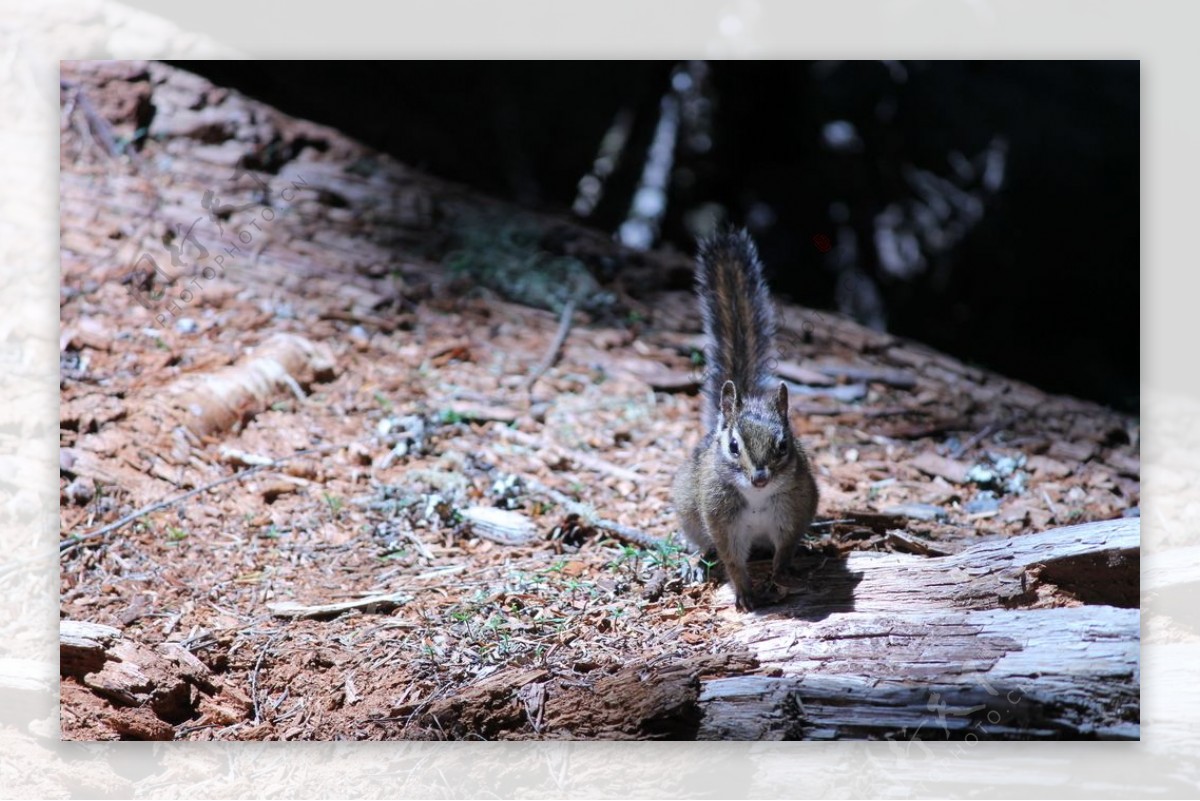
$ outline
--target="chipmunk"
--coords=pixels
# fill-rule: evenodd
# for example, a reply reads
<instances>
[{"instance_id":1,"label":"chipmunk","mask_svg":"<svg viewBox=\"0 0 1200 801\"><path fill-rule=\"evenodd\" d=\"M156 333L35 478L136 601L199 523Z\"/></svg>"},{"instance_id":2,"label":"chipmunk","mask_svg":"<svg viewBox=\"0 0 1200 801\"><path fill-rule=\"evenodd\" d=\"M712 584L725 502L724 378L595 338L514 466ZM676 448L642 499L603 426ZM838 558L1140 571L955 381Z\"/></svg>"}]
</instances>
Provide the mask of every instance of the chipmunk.
<instances>
[{"instance_id":1,"label":"chipmunk","mask_svg":"<svg viewBox=\"0 0 1200 801\"><path fill-rule=\"evenodd\" d=\"M707 434L675 477L673 497L685 535L703 552L715 550L734 588L738 610L751 611L759 600L773 602L783 598L782 580L787 574L797 541L809 528L817 508L818 490L807 455L793 435L788 415L788 390L783 381L772 391L769 364L775 330L774 314L755 245L746 231L722 234L700 243L697 259L697 287L705 337L706 374L703 384L704 422ZM774 546L771 593L755 596L746 565L753 544L766 541Z\"/></svg>"}]
</instances>

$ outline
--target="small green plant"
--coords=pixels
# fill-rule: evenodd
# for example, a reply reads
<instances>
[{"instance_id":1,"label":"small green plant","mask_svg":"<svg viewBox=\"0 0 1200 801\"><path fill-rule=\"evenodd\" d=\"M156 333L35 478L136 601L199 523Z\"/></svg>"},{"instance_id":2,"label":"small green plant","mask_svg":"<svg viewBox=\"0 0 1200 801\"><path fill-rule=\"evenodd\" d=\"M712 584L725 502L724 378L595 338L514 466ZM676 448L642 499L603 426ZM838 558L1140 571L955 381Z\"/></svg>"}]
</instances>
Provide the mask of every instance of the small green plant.
<instances>
[{"instance_id":1,"label":"small green plant","mask_svg":"<svg viewBox=\"0 0 1200 801\"><path fill-rule=\"evenodd\" d=\"M467 418L457 411L449 409L445 409L440 413L439 418L442 425L451 425L464 422Z\"/></svg>"},{"instance_id":2,"label":"small green plant","mask_svg":"<svg viewBox=\"0 0 1200 801\"><path fill-rule=\"evenodd\" d=\"M686 561L687 557L683 546L674 542L661 542L654 548L647 552L646 562L651 567L660 567L668 569L677 569Z\"/></svg>"},{"instance_id":3,"label":"small green plant","mask_svg":"<svg viewBox=\"0 0 1200 801\"><path fill-rule=\"evenodd\" d=\"M373 393L374 400L379 404L381 409L386 413L391 413L394 407L392 401L380 392L377 391Z\"/></svg>"},{"instance_id":4,"label":"small green plant","mask_svg":"<svg viewBox=\"0 0 1200 801\"><path fill-rule=\"evenodd\" d=\"M618 569L628 563L632 564L635 571L639 561L641 553L640 549L628 544L621 544L618 556L612 561L608 563L607 567L611 569Z\"/></svg>"},{"instance_id":5,"label":"small green plant","mask_svg":"<svg viewBox=\"0 0 1200 801\"><path fill-rule=\"evenodd\" d=\"M167 530L167 538L168 542L177 543L185 540L188 536L188 532L181 528L177 527L169 527Z\"/></svg>"},{"instance_id":6,"label":"small green plant","mask_svg":"<svg viewBox=\"0 0 1200 801\"><path fill-rule=\"evenodd\" d=\"M323 498L330 510L331 516L336 519L339 515L344 505L344 500L341 498L328 493L323 493Z\"/></svg>"}]
</instances>

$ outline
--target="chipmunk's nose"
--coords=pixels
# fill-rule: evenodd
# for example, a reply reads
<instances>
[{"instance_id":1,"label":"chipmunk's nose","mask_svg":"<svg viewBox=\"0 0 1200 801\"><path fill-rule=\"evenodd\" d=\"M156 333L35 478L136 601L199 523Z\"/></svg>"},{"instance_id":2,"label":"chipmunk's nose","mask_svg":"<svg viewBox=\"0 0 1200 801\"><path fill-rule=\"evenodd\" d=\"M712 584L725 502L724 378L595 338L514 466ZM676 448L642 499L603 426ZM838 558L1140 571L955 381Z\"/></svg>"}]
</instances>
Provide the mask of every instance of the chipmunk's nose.
<instances>
[{"instance_id":1,"label":"chipmunk's nose","mask_svg":"<svg viewBox=\"0 0 1200 801\"><path fill-rule=\"evenodd\" d=\"M760 488L766 486L769 481L769 475L765 469L756 469L753 473L751 479L753 486Z\"/></svg>"}]
</instances>

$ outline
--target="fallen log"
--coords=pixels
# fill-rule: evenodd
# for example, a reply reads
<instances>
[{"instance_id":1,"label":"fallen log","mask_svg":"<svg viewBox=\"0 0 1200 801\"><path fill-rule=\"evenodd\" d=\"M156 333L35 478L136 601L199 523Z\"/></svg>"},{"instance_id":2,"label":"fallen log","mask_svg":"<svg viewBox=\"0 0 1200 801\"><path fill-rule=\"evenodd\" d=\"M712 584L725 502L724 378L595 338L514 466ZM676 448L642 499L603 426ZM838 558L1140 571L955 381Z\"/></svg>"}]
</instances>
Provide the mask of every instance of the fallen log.
<instances>
[{"instance_id":1,"label":"fallen log","mask_svg":"<svg viewBox=\"0 0 1200 801\"><path fill-rule=\"evenodd\" d=\"M727 677L706 682L698 703L705 709L699 739L1116 739L1139 739L1139 611L1136 607L1139 569L1139 520L1127 519L1081 525L977 545L953 556L933 558L859 552L817 565L808 576L811 588L748 618L730 645L750 652L769 675Z\"/></svg>"}]
</instances>

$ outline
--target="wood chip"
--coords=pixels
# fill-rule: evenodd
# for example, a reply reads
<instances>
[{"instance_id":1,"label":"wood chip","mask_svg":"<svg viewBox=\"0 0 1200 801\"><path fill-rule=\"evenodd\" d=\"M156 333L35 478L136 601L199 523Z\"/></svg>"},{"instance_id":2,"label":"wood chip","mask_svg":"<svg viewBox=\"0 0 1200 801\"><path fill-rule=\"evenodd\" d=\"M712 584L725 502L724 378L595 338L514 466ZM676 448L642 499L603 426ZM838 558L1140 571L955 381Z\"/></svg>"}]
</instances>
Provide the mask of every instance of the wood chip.
<instances>
[{"instance_id":1,"label":"wood chip","mask_svg":"<svg viewBox=\"0 0 1200 801\"><path fill-rule=\"evenodd\" d=\"M903 552L926 556L943 556L948 554L930 543L912 536L900 530L891 530L886 533L885 542L895 550Z\"/></svg>"},{"instance_id":2,"label":"wood chip","mask_svg":"<svg viewBox=\"0 0 1200 801\"><path fill-rule=\"evenodd\" d=\"M1107 463L1117 470L1119 474L1136 479L1140 478L1140 460L1138 457L1129 455L1118 451L1113 451L1107 458Z\"/></svg>"},{"instance_id":3,"label":"wood chip","mask_svg":"<svg viewBox=\"0 0 1200 801\"><path fill-rule=\"evenodd\" d=\"M482 422L498 422L508 424L514 422L521 418L521 413L514 409L507 407L488 406L463 402L453 402L447 405L446 410L464 420Z\"/></svg>"},{"instance_id":4,"label":"wood chip","mask_svg":"<svg viewBox=\"0 0 1200 801\"><path fill-rule=\"evenodd\" d=\"M99 670L105 662L105 651L122 639L122 631L111 626L83 621L63 620L59 624L60 669L61 675L73 675L81 677L87 673Z\"/></svg>"},{"instance_id":5,"label":"wood chip","mask_svg":"<svg viewBox=\"0 0 1200 801\"><path fill-rule=\"evenodd\" d=\"M1069 476L1073 471L1071 466L1059 460L1040 455L1034 455L1027 459L1025 467L1030 471L1040 476L1052 478L1063 478Z\"/></svg>"},{"instance_id":6,"label":"wood chip","mask_svg":"<svg viewBox=\"0 0 1200 801\"><path fill-rule=\"evenodd\" d=\"M1070 462L1079 463L1086 462L1094 456L1097 450L1095 442L1081 441L1072 441L1057 440L1052 444L1047 452L1049 456Z\"/></svg>"},{"instance_id":7,"label":"wood chip","mask_svg":"<svg viewBox=\"0 0 1200 801\"><path fill-rule=\"evenodd\" d=\"M314 619L334 617L348 611L359 609L369 612L386 613L407 602L409 597L398 593L394 594L371 596L349 601L311 605L306 605L294 602L281 602L268 604L268 608L272 615L283 618L298 619Z\"/></svg>"},{"instance_id":8,"label":"wood chip","mask_svg":"<svg viewBox=\"0 0 1200 801\"><path fill-rule=\"evenodd\" d=\"M490 507L474 506L461 511L461 515L476 536L505 545L516 545L528 543L537 537L537 526L530 518L517 512Z\"/></svg>"},{"instance_id":9,"label":"wood chip","mask_svg":"<svg viewBox=\"0 0 1200 801\"><path fill-rule=\"evenodd\" d=\"M780 378L800 384L812 386L831 386L836 383L835 379L829 375L803 366L798 363L789 361L781 361L776 364L775 372Z\"/></svg>"},{"instance_id":10,"label":"wood chip","mask_svg":"<svg viewBox=\"0 0 1200 801\"><path fill-rule=\"evenodd\" d=\"M612 358L607 366L613 367L615 372L624 372L645 383L655 390L667 392L693 391L699 388L702 371L698 368L690 370L672 370L658 361L636 357Z\"/></svg>"},{"instance_id":11,"label":"wood chip","mask_svg":"<svg viewBox=\"0 0 1200 801\"><path fill-rule=\"evenodd\" d=\"M925 452L908 462L911 466L924 473L935 476L941 477L952 483L959 484L967 483L967 474L970 468L967 464L929 452Z\"/></svg>"},{"instance_id":12,"label":"wood chip","mask_svg":"<svg viewBox=\"0 0 1200 801\"><path fill-rule=\"evenodd\" d=\"M907 371L863 365L856 365L837 363L823 363L813 365L813 369L828 376L847 378L851 380L872 383L880 383L902 389L911 389L916 386L916 377Z\"/></svg>"},{"instance_id":13,"label":"wood chip","mask_svg":"<svg viewBox=\"0 0 1200 801\"><path fill-rule=\"evenodd\" d=\"M788 381L789 392L794 396L815 397L828 397L844 403L848 403L866 398L868 391L868 386L864 383L847 384L827 387L811 387Z\"/></svg>"}]
</instances>

